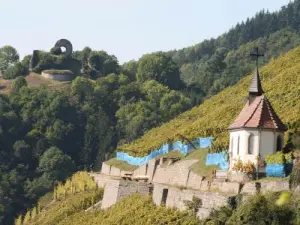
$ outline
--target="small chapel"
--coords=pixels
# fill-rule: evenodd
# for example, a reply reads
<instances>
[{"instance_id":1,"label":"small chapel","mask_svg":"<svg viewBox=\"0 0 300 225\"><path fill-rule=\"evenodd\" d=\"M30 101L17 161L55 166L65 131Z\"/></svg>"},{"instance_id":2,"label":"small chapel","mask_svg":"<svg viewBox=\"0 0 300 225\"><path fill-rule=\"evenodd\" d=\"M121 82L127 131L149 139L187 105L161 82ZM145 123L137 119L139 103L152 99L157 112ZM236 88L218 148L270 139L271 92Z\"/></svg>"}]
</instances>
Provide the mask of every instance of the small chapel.
<instances>
[{"instance_id":1,"label":"small chapel","mask_svg":"<svg viewBox=\"0 0 300 225\"><path fill-rule=\"evenodd\" d=\"M276 113L268 99L265 95L262 87L257 63L254 72L250 87L248 91L249 93L247 102L235 120L228 128L230 135L229 155L230 159L230 164L229 169L231 170L236 162L240 159L243 163L252 162L257 167L259 163L259 160L264 160L266 155L275 153L282 150L284 138L284 133L287 129ZM257 60L259 55L257 49Z\"/></svg>"}]
</instances>

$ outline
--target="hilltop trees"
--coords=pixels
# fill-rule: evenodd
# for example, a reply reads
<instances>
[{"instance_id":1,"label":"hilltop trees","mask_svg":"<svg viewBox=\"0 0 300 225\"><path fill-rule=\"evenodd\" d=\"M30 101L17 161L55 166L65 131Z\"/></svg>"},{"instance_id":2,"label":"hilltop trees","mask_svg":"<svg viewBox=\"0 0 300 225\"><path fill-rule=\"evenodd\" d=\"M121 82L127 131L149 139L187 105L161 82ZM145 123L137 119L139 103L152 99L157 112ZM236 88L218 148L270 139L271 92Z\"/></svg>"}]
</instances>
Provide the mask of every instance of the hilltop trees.
<instances>
[{"instance_id":1,"label":"hilltop trees","mask_svg":"<svg viewBox=\"0 0 300 225\"><path fill-rule=\"evenodd\" d=\"M147 80L155 80L165 85L166 85L172 89L177 89L181 87L181 82L179 73L179 69L172 59L163 53L161 52L157 52L159 53L148 54L144 55L139 61L139 64L137 70L136 76L138 81L143 82Z\"/></svg>"},{"instance_id":2,"label":"hilltop trees","mask_svg":"<svg viewBox=\"0 0 300 225\"><path fill-rule=\"evenodd\" d=\"M17 51L14 47L7 45L0 48L0 69L1 71L5 71L8 67L19 61L19 55Z\"/></svg>"}]
</instances>

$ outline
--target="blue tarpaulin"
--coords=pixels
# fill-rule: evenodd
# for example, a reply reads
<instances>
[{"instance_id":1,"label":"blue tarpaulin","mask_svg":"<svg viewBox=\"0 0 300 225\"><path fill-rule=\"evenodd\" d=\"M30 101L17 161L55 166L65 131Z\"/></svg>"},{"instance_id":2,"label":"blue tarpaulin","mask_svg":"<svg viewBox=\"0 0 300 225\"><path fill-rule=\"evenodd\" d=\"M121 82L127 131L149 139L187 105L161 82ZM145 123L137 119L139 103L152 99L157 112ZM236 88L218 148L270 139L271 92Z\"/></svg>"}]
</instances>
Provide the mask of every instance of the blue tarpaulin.
<instances>
[{"instance_id":1,"label":"blue tarpaulin","mask_svg":"<svg viewBox=\"0 0 300 225\"><path fill-rule=\"evenodd\" d=\"M217 165L219 166L221 170L228 170L229 166L228 160L227 157L227 153L225 152L222 152L218 153L211 153L207 155L206 160L206 165Z\"/></svg>"},{"instance_id":2,"label":"blue tarpaulin","mask_svg":"<svg viewBox=\"0 0 300 225\"><path fill-rule=\"evenodd\" d=\"M285 171L284 165L282 164L267 164L266 169L266 175L269 177L284 177L286 176Z\"/></svg>"},{"instance_id":3,"label":"blue tarpaulin","mask_svg":"<svg viewBox=\"0 0 300 225\"><path fill-rule=\"evenodd\" d=\"M131 165L140 166L145 164L150 160L160 155L166 154L170 151L172 151L176 150L181 152L182 154L187 155L194 147L197 148L206 148L210 147L213 140L213 138L212 137L209 137L205 138L199 138L192 142L192 144L185 144L179 141L177 141L171 144L166 144L161 146L160 149L152 151L149 155L142 157L134 157L129 155L129 154L122 152L117 152L117 157L116 157L118 160L125 161Z\"/></svg>"},{"instance_id":4,"label":"blue tarpaulin","mask_svg":"<svg viewBox=\"0 0 300 225\"><path fill-rule=\"evenodd\" d=\"M267 177L285 177L291 173L293 166L292 162L287 164L267 164L266 169L266 173Z\"/></svg>"}]
</instances>

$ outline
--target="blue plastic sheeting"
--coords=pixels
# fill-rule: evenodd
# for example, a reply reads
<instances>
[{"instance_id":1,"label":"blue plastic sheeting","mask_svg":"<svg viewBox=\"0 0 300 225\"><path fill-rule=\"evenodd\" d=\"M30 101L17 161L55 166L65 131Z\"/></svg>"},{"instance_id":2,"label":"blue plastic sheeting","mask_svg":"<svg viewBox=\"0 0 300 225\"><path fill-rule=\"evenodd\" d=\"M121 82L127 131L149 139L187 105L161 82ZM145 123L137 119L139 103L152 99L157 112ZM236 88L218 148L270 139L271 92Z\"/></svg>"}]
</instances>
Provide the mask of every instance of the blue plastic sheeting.
<instances>
[{"instance_id":1,"label":"blue plastic sheeting","mask_svg":"<svg viewBox=\"0 0 300 225\"><path fill-rule=\"evenodd\" d=\"M266 175L269 177L284 177L286 176L285 169L284 165L282 164L267 164L266 169Z\"/></svg>"},{"instance_id":2,"label":"blue plastic sheeting","mask_svg":"<svg viewBox=\"0 0 300 225\"><path fill-rule=\"evenodd\" d=\"M208 137L206 138L199 138L192 142L192 144L183 144L182 142L178 141L175 142L171 144L166 144L161 146L160 149L152 151L150 154L144 157L134 157L129 155L129 154L122 152L117 152L117 160L125 161L131 165L140 166L145 164L150 160L160 155L168 153L169 151L173 151L176 150L181 152L182 154L187 155L194 147L197 148L205 148L210 147L213 140L213 138L212 137Z\"/></svg>"},{"instance_id":3,"label":"blue plastic sheeting","mask_svg":"<svg viewBox=\"0 0 300 225\"><path fill-rule=\"evenodd\" d=\"M229 168L229 166L227 154L226 152L221 152L219 153L211 153L207 155L206 160L206 165L217 165L219 166L221 170L228 170Z\"/></svg>"},{"instance_id":4,"label":"blue plastic sheeting","mask_svg":"<svg viewBox=\"0 0 300 225\"><path fill-rule=\"evenodd\" d=\"M289 175L292 171L293 165L292 163L287 163L289 164L267 164L266 169L266 175L269 177L285 177Z\"/></svg>"}]
</instances>

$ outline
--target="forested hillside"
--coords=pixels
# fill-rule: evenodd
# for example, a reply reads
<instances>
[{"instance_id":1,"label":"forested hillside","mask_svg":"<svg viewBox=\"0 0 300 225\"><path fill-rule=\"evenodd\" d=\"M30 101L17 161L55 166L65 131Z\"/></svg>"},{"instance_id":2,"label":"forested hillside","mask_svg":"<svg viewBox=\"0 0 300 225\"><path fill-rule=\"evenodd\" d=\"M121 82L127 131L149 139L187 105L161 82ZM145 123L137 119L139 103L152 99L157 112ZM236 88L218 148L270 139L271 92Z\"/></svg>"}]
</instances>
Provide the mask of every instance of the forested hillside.
<instances>
[{"instance_id":1,"label":"forested hillside","mask_svg":"<svg viewBox=\"0 0 300 225\"><path fill-rule=\"evenodd\" d=\"M10 225L16 213L22 212L33 205L39 197L50 190L59 181L64 180L75 171L83 169L99 169L100 163L115 154L116 148L138 155L142 155L154 149L162 143L177 138L176 134L182 134L189 138L212 135L218 138L216 144L220 147L226 147L226 133L218 134L218 127L224 128L238 111L243 101L227 102L231 95L239 97L248 84L250 77L243 80L236 88L230 89L204 103L199 110L195 108L175 120L149 132L142 138L134 141L152 128L163 124L230 85L234 84L253 69L254 63L248 54L257 46L266 56L260 61L261 65L300 44L300 0L296 0L278 12L270 13L262 11L252 18L236 26L218 38L204 41L195 46L176 51L151 53L143 56L137 61L133 61L120 65L117 58L113 55L86 47L80 51L74 51L71 57L82 65L82 74L73 74L78 77L72 82L61 84L41 81L39 73L45 69L63 69L70 66L67 59L62 55L60 49L54 48L48 52L40 51L37 55L39 62L33 72L28 77L31 55L26 56L21 60L16 49L10 46L0 47L0 68L1 74L0 91L5 93L0 96L0 223ZM278 105L275 101L275 107L285 122L289 122L294 126L297 122L295 112L298 80L298 49L278 61L274 61L263 70L263 85L272 92L271 85L278 87L279 93L269 93L272 102L277 99L286 100L284 105ZM222 116L216 112L226 112ZM53 88L56 84L59 88Z\"/></svg>"},{"instance_id":2,"label":"forested hillside","mask_svg":"<svg viewBox=\"0 0 300 225\"><path fill-rule=\"evenodd\" d=\"M253 67L254 63L250 61L249 54L252 50L251 47L255 46L259 47L261 51L265 53L266 57L259 63L262 65L269 61L272 57L275 57L299 44L300 16L300 0L294 0L277 12L270 13L264 10L256 14L256 16L240 23L227 32L214 39L206 40L194 46L175 51L171 51L167 53L176 63L180 68L181 74L181 78L190 89L200 90L204 92L204 96L209 96L217 92L227 86L236 83L242 77L249 73ZM254 42L251 44L246 44L250 42ZM289 30L282 31L287 28Z\"/></svg>"}]
</instances>

